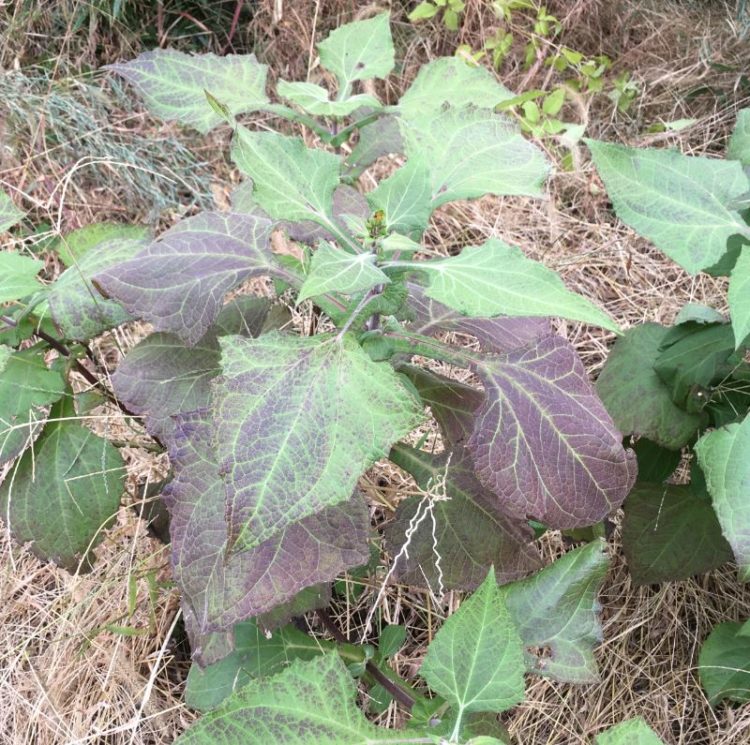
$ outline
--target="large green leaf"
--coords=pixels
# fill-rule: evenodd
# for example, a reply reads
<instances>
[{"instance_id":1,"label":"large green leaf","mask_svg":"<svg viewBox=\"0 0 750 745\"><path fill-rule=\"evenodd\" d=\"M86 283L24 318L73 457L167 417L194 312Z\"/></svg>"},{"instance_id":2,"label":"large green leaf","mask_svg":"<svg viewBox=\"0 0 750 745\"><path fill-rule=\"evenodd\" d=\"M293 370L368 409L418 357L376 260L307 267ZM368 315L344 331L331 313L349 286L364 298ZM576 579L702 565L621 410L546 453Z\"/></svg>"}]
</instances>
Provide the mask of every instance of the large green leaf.
<instances>
[{"instance_id":1,"label":"large green leaf","mask_svg":"<svg viewBox=\"0 0 750 745\"><path fill-rule=\"evenodd\" d=\"M13 205L14 204L10 197L4 192L0 190L0 233L7 231L11 227L19 222L25 214Z\"/></svg>"},{"instance_id":2,"label":"large green leaf","mask_svg":"<svg viewBox=\"0 0 750 745\"><path fill-rule=\"evenodd\" d=\"M647 238L690 273L696 273L717 263L727 251L727 240L734 234L750 235L750 229L731 205L735 199L749 189L750 185L738 162L686 156L674 150L634 148L591 140L586 140L618 217L640 234Z\"/></svg>"},{"instance_id":3,"label":"large green leaf","mask_svg":"<svg viewBox=\"0 0 750 745\"><path fill-rule=\"evenodd\" d=\"M346 117L356 110L363 107L380 108L380 102L373 96L366 94L360 94L341 100L330 100L328 91L321 86L308 82L289 82L282 80L277 84L277 91L280 96L294 103L307 112L315 116L338 117Z\"/></svg>"},{"instance_id":4,"label":"large green leaf","mask_svg":"<svg viewBox=\"0 0 750 745\"><path fill-rule=\"evenodd\" d=\"M693 494L689 486L649 484L638 484L628 497L624 506L625 516L622 528L623 547L633 581L641 585L684 579L716 568L732 559L732 550L724 538L710 501Z\"/></svg>"},{"instance_id":5,"label":"large green leaf","mask_svg":"<svg viewBox=\"0 0 750 745\"><path fill-rule=\"evenodd\" d=\"M375 264L375 255L371 253L352 254L327 242L321 242L312 257L310 269L298 295L298 304L308 297L313 297L331 292L338 292L348 295L367 290L381 284L387 284L391 281Z\"/></svg>"},{"instance_id":6,"label":"large green leaf","mask_svg":"<svg viewBox=\"0 0 750 745\"><path fill-rule=\"evenodd\" d=\"M727 149L727 158L740 161L744 167L750 167L750 107L739 111L737 117L735 128L730 139L729 145Z\"/></svg>"},{"instance_id":7,"label":"large green leaf","mask_svg":"<svg viewBox=\"0 0 750 745\"><path fill-rule=\"evenodd\" d=\"M400 555L393 568L400 581L410 585L429 586L437 595L444 589L475 589L485 577L494 564L497 582L507 582L526 576L540 566L539 554L532 542L533 532L526 521L510 517L503 512L497 498L479 483L467 452L462 447L437 455L398 444L392 450L388 458L414 476L421 488L434 494L435 498L429 508L422 495L411 497L399 503L394 520L386 527L385 535L390 555ZM407 550L400 554L402 548L408 540Z\"/></svg>"},{"instance_id":8,"label":"large green leaf","mask_svg":"<svg viewBox=\"0 0 750 745\"><path fill-rule=\"evenodd\" d=\"M234 692L253 680L271 676L281 671L290 663L297 659L308 660L337 648L335 643L314 638L290 625L281 628L267 634L254 619L236 625L234 629L234 651L222 660L202 668L195 663L191 666L186 684L185 699L187 705L203 712L213 709Z\"/></svg>"},{"instance_id":9,"label":"large green leaf","mask_svg":"<svg viewBox=\"0 0 750 745\"><path fill-rule=\"evenodd\" d=\"M422 419L421 404L408 392L388 364L374 362L348 334L340 340L329 335L301 338L274 333L252 340L233 336L221 339L223 378L215 390L218 454L227 489L227 513L230 541L236 551L251 548L276 534L286 526L331 505L350 498L360 474L376 460L386 455L392 443L412 430Z\"/></svg>"},{"instance_id":10,"label":"large green leaf","mask_svg":"<svg viewBox=\"0 0 750 745\"><path fill-rule=\"evenodd\" d=\"M50 421L32 450L27 451L0 489L0 506L4 522L19 543L30 542L33 553L44 560L50 560L74 572L81 563L85 567L90 561L90 551L103 539L103 530L115 519L124 487L125 471L119 452L108 442L68 417L67 408L57 405L52 409Z\"/></svg>"},{"instance_id":11,"label":"large green leaf","mask_svg":"<svg viewBox=\"0 0 750 745\"><path fill-rule=\"evenodd\" d=\"M367 721L355 702L357 688L340 657L333 652L308 661L295 661L285 670L272 678L253 681L233 694L221 707L202 718L176 741L176 745L322 745L375 745L405 741L405 733L379 728ZM410 732L412 740L418 733Z\"/></svg>"},{"instance_id":12,"label":"large green leaf","mask_svg":"<svg viewBox=\"0 0 750 745\"><path fill-rule=\"evenodd\" d=\"M143 53L131 61L107 66L136 86L153 116L190 125L204 134L224 120L212 107L206 95L206 90L232 114L257 110L269 103L265 90L267 66L258 63L254 55L227 55L220 57L210 53L194 55L171 49L156 49Z\"/></svg>"},{"instance_id":13,"label":"large green leaf","mask_svg":"<svg viewBox=\"0 0 750 745\"><path fill-rule=\"evenodd\" d=\"M485 109L449 107L437 113L424 113L422 118L407 121L403 127L406 156L419 158L429 164L432 205L433 209L451 201L481 197L487 194L540 196L550 166L542 151L525 139L513 121Z\"/></svg>"},{"instance_id":14,"label":"large green leaf","mask_svg":"<svg viewBox=\"0 0 750 745\"><path fill-rule=\"evenodd\" d=\"M339 182L340 161L334 154L318 149L309 149L301 138L283 136L274 132L256 132L240 126L236 131L232 149L232 158L240 169L254 181L253 197L261 208L274 218L295 221L311 220L326 227L332 226L333 193Z\"/></svg>"},{"instance_id":15,"label":"large green leaf","mask_svg":"<svg viewBox=\"0 0 750 745\"><path fill-rule=\"evenodd\" d=\"M325 40L317 45L321 64L338 77L341 99L341 92L348 93L353 81L387 77L395 65L394 48L390 30L389 13L382 13L366 20L353 22L340 27L331 33Z\"/></svg>"},{"instance_id":16,"label":"large green leaf","mask_svg":"<svg viewBox=\"0 0 750 745\"><path fill-rule=\"evenodd\" d=\"M381 181L375 189L367 194L367 199L373 211L380 210L384 212L385 223L388 230L419 238L426 228L433 208L431 194L430 175L427 165L421 157L414 157L409 159L405 165L397 170L389 177Z\"/></svg>"},{"instance_id":17,"label":"large green leaf","mask_svg":"<svg viewBox=\"0 0 750 745\"><path fill-rule=\"evenodd\" d=\"M646 723L642 718L638 717L621 723L597 735L595 739L595 745L664 745L664 743Z\"/></svg>"},{"instance_id":18,"label":"large green leaf","mask_svg":"<svg viewBox=\"0 0 750 745\"><path fill-rule=\"evenodd\" d=\"M731 273L728 291L728 298L736 347L740 347L748 338L750 334L750 249L746 248L741 252Z\"/></svg>"},{"instance_id":19,"label":"large green leaf","mask_svg":"<svg viewBox=\"0 0 750 745\"><path fill-rule=\"evenodd\" d=\"M422 66L415 80L400 99L398 108L401 118L411 121L418 120L426 114L439 112L446 103L458 109L470 105L491 109L500 102L514 98L515 94L500 84L492 74L485 67L472 65L457 57L441 57Z\"/></svg>"},{"instance_id":20,"label":"large green leaf","mask_svg":"<svg viewBox=\"0 0 750 745\"><path fill-rule=\"evenodd\" d=\"M491 568L482 584L442 626L429 646L419 674L432 689L457 707L459 717L465 713L486 711L501 712L523 701L525 687L522 643L502 595L497 586L494 570Z\"/></svg>"},{"instance_id":21,"label":"large green leaf","mask_svg":"<svg viewBox=\"0 0 750 745\"><path fill-rule=\"evenodd\" d=\"M122 262L130 261L149 244L145 238L109 237L82 253L67 270L62 273L49 289L48 299L50 311L53 319L65 338L82 341L86 341L106 330L119 325L131 319L129 313L117 302L105 299L93 287L91 280L94 275Z\"/></svg>"},{"instance_id":22,"label":"large green leaf","mask_svg":"<svg viewBox=\"0 0 750 745\"><path fill-rule=\"evenodd\" d=\"M592 648L602 640L602 632L599 620L600 605L596 597L609 565L606 546L603 541L596 541L569 552L533 576L501 588L512 618L517 627L525 648L525 663L528 671L562 681L578 683L596 682L599 678L597 665Z\"/></svg>"},{"instance_id":23,"label":"large green leaf","mask_svg":"<svg viewBox=\"0 0 750 745\"><path fill-rule=\"evenodd\" d=\"M493 237L480 246L466 246L458 256L435 260L394 262L394 266L414 269L427 275L429 282L425 295L468 316L489 317L501 315L518 316L557 316L593 324L615 331L619 329L610 317L585 298L567 289L559 276L552 270L526 257L520 249L506 244Z\"/></svg>"},{"instance_id":24,"label":"large green leaf","mask_svg":"<svg viewBox=\"0 0 750 745\"><path fill-rule=\"evenodd\" d=\"M725 622L717 625L703 644L699 656L698 671L701 683L712 706L725 699L735 702L742 703L750 701L750 636L743 634L742 623Z\"/></svg>"},{"instance_id":25,"label":"large green leaf","mask_svg":"<svg viewBox=\"0 0 750 745\"><path fill-rule=\"evenodd\" d=\"M44 287L37 281L36 276L44 265L42 261L10 252L0 252L0 303L16 300L33 294Z\"/></svg>"},{"instance_id":26,"label":"large green leaf","mask_svg":"<svg viewBox=\"0 0 750 745\"><path fill-rule=\"evenodd\" d=\"M720 429L712 431L702 436L695 447L699 463L705 475L707 487L712 499L714 508L723 532L732 548L739 567L740 578L744 581L750 580L750 501L747 496L750 491L750 415L740 423L734 423Z\"/></svg>"},{"instance_id":27,"label":"large green leaf","mask_svg":"<svg viewBox=\"0 0 750 745\"><path fill-rule=\"evenodd\" d=\"M48 369L40 350L32 347L10 354L6 354L5 364L0 375L0 465L20 454L33 439L45 417L44 412L37 409L50 405L61 398L65 390L65 382L59 371Z\"/></svg>"},{"instance_id":28,"label":"large green leaf","mask_svg":"<svg viewBox=\"0 0 750 745\"><path fill-rule=\"evenodd\" d=\"M732 330L728 324L718 323L705 324L688 322L668 330L661 342L658 354L653 365L655 371L667 387L673 400L677 405L690 411L699 410L705 404L709 387L725 378L732 366L727 364L734 350L734 338Z\"/></svg>"},{"instance_id":29,"label":"large green leaf","mask_svg":"<svg viewBox=\"0 0 750 745\"><path fill-rule=\"evenodd\" d=\"M645 323L629 330L617 340L597 381L597 390L608 411L623 434L634 434L646 437L660 445L672 449L679 449L689 441L701 425L702 417L696 413L689 413L675 404L668 388L654 370L660 347L670 330L655 323Z\"/></svg>"}]
</instances>

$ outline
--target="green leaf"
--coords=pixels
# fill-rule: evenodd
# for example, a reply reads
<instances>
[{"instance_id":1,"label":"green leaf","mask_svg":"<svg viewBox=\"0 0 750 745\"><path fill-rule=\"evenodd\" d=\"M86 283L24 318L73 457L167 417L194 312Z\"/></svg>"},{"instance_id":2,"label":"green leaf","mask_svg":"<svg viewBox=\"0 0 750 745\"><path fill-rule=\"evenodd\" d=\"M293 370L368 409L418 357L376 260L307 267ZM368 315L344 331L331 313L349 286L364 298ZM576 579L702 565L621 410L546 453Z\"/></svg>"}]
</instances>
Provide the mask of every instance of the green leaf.
<instances>
[{"instance_id":1,"label":"green leaf","mask_svg":"<svg viewBox=\"0 0 750 745\"><path fill-rule=\"evenodd\" d=\"M466 246L458 256L438 260L398 262L399 266L411 268L427 274L430 282L424 294L468 316L489 317L501 315L520 316L557 316L598 325L617 332L618 328L612 319L588 300L568 290L554 271L526 257L520 249L506 244L500 240L492 238L480 246Z\"/></svg>"},{"instance_id":2,"label":"green leaf","mask_svg":"<svg viewBox=\"0 0 750 745\"><path fill-rule=\"evenodd\" d=\"M640 437L633 446L636 453L638 464L638 481L648 483L659 484L667 480L674 472L680 464L682 457L681 450L670 450L644 437Z\"/></svg>"},{"instance_id":3,"label":"green leaf","mask_svg":"<svg viewBox=\"0 0 750 745\"><path fill-rule=\"evenodd\" d=\"M35 277L44 265L42 261L10 252L1 252L0 257L0 303L16 300L25 297L43 289L43 285Z\"/></svg>"},{"instance_id":4,"label":"green leaf","mask_svg":"<svg viewBox=\"0 0 750 745\"><path fill-rule=\"evenodd\" d=\"M289 82L282 80L277 84L277 91L279 95L297 105L305 111L315 116L336 117L345 117L361 107L381 108L381 104L374 96L367 94L360 94L349 97L344 100L337 100L331 101L327 90L317 84L306 82Z\"/></svg>"},{"instance_id":5,"label":"green leaf","mask_svg":"<svg viewBox=\"0 0 750 745\"><path fill-rule=\"evenodd\" d=\"M715 309L699 303L686 303L680 310L674 320L674 325L678 325L690 322L707 324L708 323L722 323L726 321L725 317Z\"/></svg>"},{"instance_id":6,"label":"green leaf","mask_svg":"<svg viewBox=\"0 0 750 745\"><path fill-rule=\"evenodd\" d=\"M748 228L738 212L728 207L734 199L748 190L748 181L739 163L685 155L673 150L633 148L586 139L617 216L640 234L649 239L672 259L689 272L693 274L718 262L726 252L728 238L735 234L749 235Z\"/></svg>"},{"instance_id":7,"label":"green leaf","mask_svg":"<svg viewBox=\"0 0 750 745\"><path fill-rule=\"evenodd\" d=\"M645 722L642 718L638 717L621 723L597 735L595 739L595 745L664 745L663 742Z\"/></svg>"},{"instance_id":8,"label":"green leaf","mask_svg":"<svg viewBox=\"0 0 750 745\"><path fill-rule=\"evenodd\" d=\"M703 389L707 389L712 383L717 383L726 376L728 359L734 350L734 339L731 327L727 324L711 324L685 323L668 330L661 342L659 352L654 362L654 370L667 387L674 402L691 412L691 398L695 393L702 394L696 403L699 408L704 404L707 397Z\"/></svg>"},{"instance_id":9,"label":"green leaf","mask_svg":"<svg viewBox=\"0 0 750 745\"><path fill-rule=\"evenodd\" d=\"M623 547L633 581L640 585L683 579L712 570L732 559L732 550L722 535L719 523L709 501L693 494L689 486L646 484L638 484L628 497L624 506L625 516L622 528Z\"/></svg>"},{"instance_id":10,"label":"green leaf","mask_svg":"<svg viewBox=\"0 0 750 745\"><path fill-rule=\"evenodd\" d=\"M380 284L389 284L391 280L375 265L376 256L372 253L352 254L327 242L321 242L312 256L310 270L300 290L297 300L298 304L308 298L332 292L338 292L349 295L370 289Z\"/></svg>"},{"instance_id":11,"label":"green leaf","mask_svg":"<svg viewBox=\"0 0 750 745\"><path fill-rule=\"evenodd\" d=\"M90 551L103 539L103 530L114 521L124 488L125 468L119 453L110 443L63 414L63 409L59 404L52 409L50 421L32 450L27 451L0 489L0 507L3 520L19 543L31 542L32 553L44 560L51 560L73 572L81 564L85 567L91 562Z\"/></svg>"},{"instance_id":12,"label":"green leaf","mask_svg":"<svg viewBox=\"0 0 750 745\"><path fill-rule=\"evenodd\" d=\"M113 231L100 242L73 259L73 263L49 288L48 301L52 318L66 339L86 341L109 329L131 320L130 314L117 302L106 299L94 289L91 280L96 274L118 264L132 259L149 244L145 237L135 238L118 235Z\"/></svg>"},{"instance_id":13,"label":"green leaf","mask_svg":"<svg viewBox=\"0 0 750 745\"><path fill-rule=\"evenodd\" d=\"M728 622L719 624L715 627L702 646L699 657L698 670L700 681L708 696L709 702L713 707L724 699L739 703L750 701L750 637L743 633L743 623Z\"/></svg>"},{"instance_id":14,"label":"green leaf","mask_svg":"<svg viewBox=\"0 0 750 745\"><path fill-rule=\"evenodd\" d=\"M289 745L376 745L381 743L404 742L404 732L379 728L369 722L355 704L356 685L339 656L331 652L309 661L295 661L281 673L271 678L251 682L234 693L220 708L200 719L176 741L176 745L270 745L274 743Z\"/></svg>"},{"instance_id":15,"label":"green leaf","mask_svg":"<svg viewBox=\"0 0 750 745\"><path fill-rule=\"evenodd\" d=\"M206 96L206 90L234 115L264 108L270 102L265 91L268 66L257 63L255 55L227 55L220 57L211 53L196 55L188 54L171 49L157 49L140 54L135 60L106 66L133 84L141 94L151 114L159 118L178 121L205 133L225 120L212 107Z\"/></svg>"},{"instance_id":16,"label":"green leaf","mask_svg":"<svg viewBox=\"0 0 750 745\"><path fill-rule=\"evenodd\" d=\"M439 8L431 3L424 0L417 5L414 10L409 13L408 18L410 22L417 22L423 20L429 20L439 13Z\"/></svg>"},{"instance_id":17,"label":"green leaf","mask_svg":"<svg viewBox=\"0 0 750 745\"><path fill-rule=\"evenodd\" d=\"M232 147L232 157L241 171L252 178L254 187L253 196L262 209L274 218L295 221L312 220L327 227L331 227L333 193L339 182L339 171L340 163L338 157L322 150L307 148L303 140L296 137L288 137L272 132L255 132L239 126Z\"/></svg>"},{"instance_id":18,"label":"green leaf","mask_svg":"<svg viewBox=\"0 0 750 745\"><path fill-rule=\"evenodd\" d=\"M694 447L699 463L705 475L707 487L713 501L713 506L724 534L732 548L739 567L739 575L742 581L750 581L750 502L747 497L750 486L750 415L740 423L734 423L703 435Z\"/></svg>"},{"instance_id":19,"label":"green leaf","mask_svg":"<svg viewBox=\"0 0 750 745\"><path fill-rule=\"evenodd\" d=\"M317 45L321 64L338 78L341 91L348 91L353 81L375 78L385 79L393 69L395 64L394 48L390 30L389 13L383 13L366 20L353 22L340 27L331 33L325 40Z\"/></svg>"},{"instance_id":20,"label":"green leaf","mask_svg":"<svg viewBox=\"0 0 750 745\"><path fill-rule=\"evenodd\" d=\"M214 709L231 694L253 680L271 676L282 670L295 659L308 660L337 648L334 643L313 638L291 625L285 626L267 635L254 619L236 625L234 629L234 651L220 661L202 668L195 663L191 665L186 686L185 698L187 705L202 712Z\"/></svg>"},{"instance_id":21,"label":"green leaf","mask_svg":"<svg viewBox=\"0 0 750 745\"><path fill-rule=\"evenodd\" d=\"M60 237L56 242L53 248L61 260L67 267L71 267L86 253L112 239L118 241L122 239L141 240L149 238L149 229L138 226L104 222L106 223L93 223Z\"/></svg>"},{"instance_id":22,"label":"green leaf","mask_svg":"<svg viewBox=\"0 0 750 745\"><path fill-rule=\"evenodd\" d=\"M416 157L408 160L406 164L397 170L389 177L381 181L375 189L367 194L367 200L373 211L382 210L385 215L386 230L418 238L426 228L433 208L431 195L430 176L427 166L421 158Z\"/></svg>"},{"instance_id":23,"label":"green leaf","mask_svg":"<svg viewBox=\"0 0 750 745\"><path fill-rule=\"evenodd\" d=\"M731 273L728 291L728 297L736 348L740 347L750 334L750 250L746 249L741 252Z\"/></svg>"},{"instance_id":24,"label":"green leaf","mask_svg":"<svg viewBox=\"0 0 750 745\"><path fill-rule=\"evenodd\" d=\"M422 66L415 80L400 99L398 106L400 117L411 122L440 112L445 104L459 109L470 105L491 109L497 104L514 98L514 94L498 82L494 75L485 68L470 65L456 57L441 57Z\"/></svg>"},{"instance_id":25,"label":"green leaf","mask_svg":"<svg viewBox=\"0 0 750 745\"><path fill-rule=\"evenodd\" d=\"M31 347L6 356L0 379L0 465L20 454L33 439L46 415L37 408L48 406L61 398L65 390L65 382L59 371L47 369L40 348Z\"/></svg>"},{"instance_id":26,"label":"green leaf","mask_svg":"<svg viewBox=\"0 0 750 745\"><path fill-rule=\"evenodd\" d=\"M386 155L403 152L403 141L398 120L395 116L379 116L375 121L362 127L359 131L359 138L351 153L346 161L347 168L346 177L353 179L358 177L365 169L379 158Z\"/></svg>"},{"instance_id":27,"label":"green leaf","mask_svg":"<svg viewBox=\"0 0 750 745\"><path fill-rule=\"evenodd\" d=\"M502 595L497 588L494 571L491 567L482 584L442 626L429 646L419 674L432 689L458 707L459 718L465 713L487 711L499 712L509 709L523 700L525 686L522 644Z\"/></svg>"},{"instance_id":28,"label":"green leaf","mask_svg":"<svg viewBox=\"0 0 750 745\"><path fill-rule=\"evenodd\" d=\"M542 106L542 111L548 116L557 116L565 102L565 88L559 88L554 91L545 97Z\"/></svg>"},{"instance_id":29,"label":"green leaf","mask_svg":"<svg viewBox=\"0 0 750 745\"><path fill-rule=\"evenodd\" d=\"M254 340L238 337L225 337L221 340L223 377L215 390L218 452L221 470L225 475L230 543L238 551L252 548L293 522L350 498L360 473L386 454L392 443L408 433L422 421L421 407L388 364L373 362L349 334L338 340L327 334L303 339L271 332Z\"/></svg>"},{"instance_id":30,"label":"green leaf","mask_svg":"<svg viewBox=\"0 0 750 745\"><path fill-rule=\"evenodd\" d=\"M0 234L6 231L11 227L18 223L24 216L23 212L16 208L10 197L4 192L0 191Z\"/></svg>"},{"instance_id":31,"label":"green leaf","mask_svg":"<svg viewBox=\"0 0 750 745\"><path fill-rule=\"evenodd\" d=\"M629 330L617 340L597 381L597 390L609 413L622 433L644 436L664 447L677 450L686 444L700 427L702 419L698 413L688 413L673 402L668 388L653 369L660 347L670 329L654 323L646 323Z\"/></svg>"},{"instance_id":32,"label":"green leaf","mask_svg":"<svg viewBox=\"0 0 750 745\"><path fill-rule=\"evenodd\" d=\"M746 167L750 166L750 108L746 108L738 112L735 128L731 137L727 150L726 157L733 160L738 160Z\"/></svg>"},{"instance_id":33,"label":"green leaf","mask_svg":"<svg viewBox=\"0 0 750 745\"><path fill-rule=\"evenodd\" d=\"M525 664L528 671L560 681L578 683L590 683L599 681L597 664L593 654L593 647L603 639L599 619L600 605L596 597L609 565L606 544L599 540L569 552L533 576L513 583L502 588L508 608L525 647Z\"/></svg>"},{"instance_id":34,"label":"green leaf","mask_svg":"<svg viewBox=\"0 0 750 745\"><path fill-rule=\"evenodd\" d=\"M381 630L378 642L378 653L381 659L389 658L397 654L405 642L407 634L406 627L401 625L387 625Z\"/></svg>"},{"instance_id":35,"label":"green leaf","mask_svg":"<svg viewBox=\"0 0 750 745\"><path fill-rule=\"evenodd\" d=\"M511 120L485 109L450 107L437 113L423 113L421 118L410 120L402 127L406 154L409 158L419 158L429 165L433 209L452 201L477 198L487 194L541 196L543 184L551 167L542 151L523 137L515 124Z\"/></svg>"}]
</instances>

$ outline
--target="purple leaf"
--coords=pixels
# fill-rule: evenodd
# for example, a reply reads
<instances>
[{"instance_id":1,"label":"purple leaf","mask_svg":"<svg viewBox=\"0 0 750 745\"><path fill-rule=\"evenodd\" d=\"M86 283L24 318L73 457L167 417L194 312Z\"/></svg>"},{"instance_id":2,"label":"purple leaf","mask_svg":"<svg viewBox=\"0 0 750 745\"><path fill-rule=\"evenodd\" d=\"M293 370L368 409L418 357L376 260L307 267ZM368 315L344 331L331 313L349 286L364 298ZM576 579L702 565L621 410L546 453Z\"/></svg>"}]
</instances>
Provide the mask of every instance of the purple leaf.
<instances>
[{"instance_id":1,"label":"purple leaf","mask_svg":"<svg viewBox=\"0 0 750 745\"><path fill-rule=\"evenodd\" d=\"M226 652L226 644L217 644L215 654L206 654L202 648L205 635L230 630L234 624L244 619L266 613L291 600L303 589L332 579L344 570L368 561L368 513L364 502L358 494L348 501L292 524L272 538L249 551L227 554L224 486L219 476L215 455L213 426L207 410L175 416L175 428L169 454L175 470L175 477L165 489L164 497L171 514L172 561L175 578L183 594L183 604L195 655L204 664Z\"/></svg>"},{"instance_id":2,"label":"purple leaf","mask_svg":"<svg viewBox=\"0 0 750 745\"><path fill-rule=\"evenodd\" d=\"M408 283L409 293L409 307L416 319L408 326L411 330L424 335L433 335L442 331L452 331L473 336L477 338L482 348L488 351L504 353L524 346L552 332L550 323L546 318L534 317L502 317L486 318L468 317L426 296L423 287L415 283Z\"/></svg>"},{"instance_id":3,"label":"purple leaf","mask_svg":"<svg viewBox=\"0 0 750 745\"><path fill-rule=\"evenodd\" d=\"M462 447L437 456L398 444L391 452L390 459L413 475L422 489L433 492L436 498L432 506L432 513L420 521L418 514L424 512L427 504L421 496L410 497L399 504L394 521L386 528L385 536L389 552L395 557L404 545L407 531L412 523L417 525L410 535L408 548L395 564L396 577L406 584L430 587L436 593L442 588L472 590L479 586L493 564L499 583L506 583L523 577L541 567L539 553L533 545L533 532L526 521L513 518L503 512L496 497L477 480L469 454ZM444 477L444 489L438 487Z\"/></svg>"},{"instance_id":4,"label":"purple leaf","mask_svg":"<svg viewBox=\"0 0 750 745\"><path fill-rule=\"evenodd\" d=\"M277 272L269 246L272 223L256 216L231 213L206 212L186 219L176 225L132 259L109 268L95 276L95 282L107 296L115 297L132 315L152 322L157 330L175 333L189 345L195 345L211 326L222 307L225 294L250 277Z\"/></svg>"},{"instance_id":5,"label":"purple leaf","mask_svg":"<svg viewBox=\"0 0 750 745\"><path fill-rule=\"evenodd\" d=\"M475 423L475 412L484 403L485 395L481 390L414 365L404 365L398 370L409 379L416 388L424 404L429 406L432 414L439 426L444 439L450 444L462 443L471 436Z\"/></svg>"},{"instance_id":6,"label":"purple leaf","mask_svg":"<svg viewBox=\"0 0 750 745\"><path fill-rule=\"evenodd\" d=\"M573 528L597 523L623 502L635 479L637 468L634 452L623 448L620 434L597 396L572 345L557 336L547 336L531 346L477 363L476 370L486 388L486 400L477 414L476 429L466 445L473 455L479 479L500 497L503 509L519 518L532 517L553 528Z\"/></svg>"}]
</instances>

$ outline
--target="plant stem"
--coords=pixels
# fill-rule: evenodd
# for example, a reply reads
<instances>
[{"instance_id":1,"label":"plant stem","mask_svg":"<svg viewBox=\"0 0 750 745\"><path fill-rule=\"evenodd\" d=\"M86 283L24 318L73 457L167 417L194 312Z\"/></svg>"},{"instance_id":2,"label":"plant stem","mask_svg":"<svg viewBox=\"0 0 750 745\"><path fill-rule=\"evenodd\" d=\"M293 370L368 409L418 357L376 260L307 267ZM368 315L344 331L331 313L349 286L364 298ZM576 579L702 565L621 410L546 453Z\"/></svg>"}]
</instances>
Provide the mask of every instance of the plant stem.
<instances>
[{"instance_id":1,"label":"plant stem","mask_svg":"<svg viewBox=\"0 0 750 745\"><path fill-rule=\"evenodd\" d=\"M371 300L379 294L376 287L371 289L364 295L343 326L337 334L336 338L339 342L343 338L344 334L350 329L357 317Z\"/></svg>"},{"instance_id":2,"label":"plant stem","mask_svg":"<svg viewBox=\"0 0 750 745\"><path fill-rule=\"evenodd\" d=\"M423 336L403 329L395 329L391 327L381 331L368 332L374 335L379 334L390 342L394 355L398 354L419 355L465 368L471 367L480 360L480 355L469 351L453 347L430 337Z\"/></svg>"},{"instance_id":3,"label":"plant stem","mask_svg":"<svg viewBox=\"0 0 750 745\"><path fill-rule=\"evenodd\" d=\"M384 107L354 122L338 132L330 141L330 144L335 147L340 147L349 137L355 130L373 122L382 116L393 112L395 107Z\"/></svg>"},{"instance_id":4,"label":"plant stem","mask_svg":"<svg viewBox=\"0 0 750 745\"><path fill-rule=\"evenodd\" d=\"M391 696L410 711L415 702L416 698L392 680L384 673L371 660L366 663L366 671L372 678L391 694ZM326 609L322 609L317 611L319 619L336 641L342 644L351 644L350 640L345 636L331 618Z\"/></svg>"},{"instance_id":5,"label":"plant stem","mask_svg":"<svg viewBox=\"0 0 750 745\"><path fill-rule=\"evenodd\" d=\"M331 144L331 135L328 129L310 116L296 111L288 107L281 104L273 104L265 108L266 110L288 120L302 123L315 133L327 144Z\"/></svg>"}]
</instances>

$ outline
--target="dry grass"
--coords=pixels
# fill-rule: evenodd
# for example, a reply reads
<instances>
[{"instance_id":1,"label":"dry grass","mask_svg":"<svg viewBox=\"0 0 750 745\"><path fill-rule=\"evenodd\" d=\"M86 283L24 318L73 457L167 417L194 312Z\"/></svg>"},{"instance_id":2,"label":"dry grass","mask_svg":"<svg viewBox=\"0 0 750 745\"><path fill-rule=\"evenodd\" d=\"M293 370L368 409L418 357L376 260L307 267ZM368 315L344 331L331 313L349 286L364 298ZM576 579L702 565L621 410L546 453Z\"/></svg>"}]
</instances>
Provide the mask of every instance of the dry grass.
<instances>
[{"instance_id":1,"label":"dry grass","mask_svg":"<svg viewBox=\"0 0 750 745\"><path fill-rule=\"evenodd\" d=\"M170 587L166 549L147 534L134 509L121 507L115 527L108 529L92 574L72 576L35 558L3 538L0 546L0 741L9 745L76 743L159 745L171 742L195 717L181 702L188 663L176 591ZM694 670L700 645L715 622L750 618L750 590L737 582L731 566L696 579L653 588L633 588L622 557L617 531L611 542L613 563L602 592L604 641L597 653L603 678L599 684L579 687L532 678L525 702L503 718L519 745L578 745L606 727L631 716L643 715L669 745L742 745L750 741L750 707L710 710ZM602 50L615 60L615 70L630 69L645 93L629 117L617 117L601 99L586 111L591 135L641 144L666 140L692 153L719 152L744 94L741 77L749 51L732 26L734 17L726 3L655 0L556 0L548 5L566 24L565 44L594 55ZM569 286L596 300L625 327L647 320L670 322L685 301L704 302L723 309L725 283L706 276L690 277L613 218L582 148L574 172L555 175L547 202L490 198L442 209L425 237L430 248L444 253L491 234L502 237L561 272ZM373 7L348 0L265 1L235 38L255 45L281 78L317 77L310 51L315 36ZM4 180L19 188L39 178L53 198L37 198L35 209L58 229L121 214L122 194L111 195L93 178L76 183L74 210L58 200L67 165L44 150L22 150L2 163ZM461 600L452 592L439 602L427 592L394 585L387 587L376 621L407 625L408 641L393 663L400 674L414 679L427 644L443 619ZM425 59L451 52L456 40L435 27L413 32L400 3L393 3L397 37L407 56L401 80L383 92L393 98ZM397 502L416 488L398 469L382 464L362 480L377 526L387 519ZM356 600L340 601L334 610L341 629L352 639L358 638L387 568L387 556L382 568ZM559 329L575 342L589 370L596 373L612 337L604 331L563 323ZM138 483L162 476L166 463L141 449L125 449L131 503ZM486 2L469 0L460 42L474 45L494 23ZM134 327L99 340L95 350L110 369L145 330ZM641 134L650 122L688 117L698 121L680 133L651 136ZM174 128L161 128L137 113L137 134L176 136ZM558 534L541 541L550 560L566 549ZM224 202L221 184L228 176L224 163L215 161L215 198ZM503 80L512 88L528 75L512 65ZM364 178L366 182L394 168L394 162L382 161ZM134 47L112 36L109 59ZM67 38L62 27L63 51L74 47L83 59L91 52ZM402 721L402 713L392 707L381 719L386 725ZM121 427L119 417L110 410L98 426ZM704 86L714 93L685 97ZM527 85L543 83L544 70ZM115 118L118 131L131 122Z\"/></svg>"}]
</instances>

